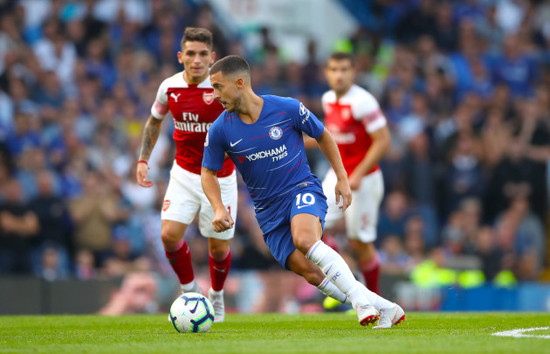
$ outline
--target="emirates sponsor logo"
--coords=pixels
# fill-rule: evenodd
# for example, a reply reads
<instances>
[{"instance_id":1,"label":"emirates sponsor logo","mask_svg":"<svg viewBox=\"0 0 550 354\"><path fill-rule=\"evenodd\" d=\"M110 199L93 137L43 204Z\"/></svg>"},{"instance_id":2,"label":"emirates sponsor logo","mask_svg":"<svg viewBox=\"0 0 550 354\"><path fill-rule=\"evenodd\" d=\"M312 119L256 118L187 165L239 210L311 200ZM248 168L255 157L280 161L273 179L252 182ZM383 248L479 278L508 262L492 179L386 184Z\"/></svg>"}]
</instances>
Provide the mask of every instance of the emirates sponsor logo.
<instances>
[{"instance_id":1,"label":"emirates sponsor logo","mask_svg":"<svg viewBox=\"0 0 550 354\"><path fill-rule=\"evenodd\" d=\"M201 122L186 122L174 121L174 125L175 129L186 132L191 132L204 133L208 132L209 129L212 124L213 123Z\"/></svg>"}]
</instances>

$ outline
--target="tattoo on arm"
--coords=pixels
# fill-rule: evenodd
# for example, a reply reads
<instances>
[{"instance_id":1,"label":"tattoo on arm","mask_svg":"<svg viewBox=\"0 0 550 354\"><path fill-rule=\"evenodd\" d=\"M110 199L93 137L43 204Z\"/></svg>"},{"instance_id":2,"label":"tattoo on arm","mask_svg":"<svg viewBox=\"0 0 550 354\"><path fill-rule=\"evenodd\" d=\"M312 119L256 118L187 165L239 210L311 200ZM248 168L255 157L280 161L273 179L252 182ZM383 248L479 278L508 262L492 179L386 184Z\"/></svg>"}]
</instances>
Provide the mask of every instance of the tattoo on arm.
<instances>
[{"instance_id":1,"label":"tattoo on arm","mask_svg":"<svg viewBox=\"0 0 550 354\"><path fill-rule=\"evenodd\" d=\"M139 160L148 160L160 134L162 120L155 118L151 115L145 125L142 140Z\"/></svg>"}]
</instances>

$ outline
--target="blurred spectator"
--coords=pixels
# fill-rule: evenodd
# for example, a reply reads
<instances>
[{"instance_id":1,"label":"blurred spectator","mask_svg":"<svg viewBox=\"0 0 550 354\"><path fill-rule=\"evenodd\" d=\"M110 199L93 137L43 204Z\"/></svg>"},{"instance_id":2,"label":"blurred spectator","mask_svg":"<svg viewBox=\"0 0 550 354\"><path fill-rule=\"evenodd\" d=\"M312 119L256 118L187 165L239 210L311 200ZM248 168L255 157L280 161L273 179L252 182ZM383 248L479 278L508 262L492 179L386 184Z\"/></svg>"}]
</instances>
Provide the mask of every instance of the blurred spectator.
<instances>
[{"instance_id":1,"label":"blurred spectator","mask_svg":"<svg viewBox=\"0 0 550 354\"><path fill-rule=\"evenodd\" d=\"M457 208L462 200L467 197L483 198L485 190L484 174L476 152L476 138L468 134L459 134L454 148L451 153L451 164L447 166L444 183L445 185L445 204L442 209L446 215Z\"/></svg>"},{"instance_id":2,"label":"blurred spectator","mask_svg":"<svg viewBox=\"0 0 550 354\"><path fill-rule=\"evenodd\" d=\"M426 133L421 130L412 134L408 141L408 149L402 161L402 179L407 192L416 202L422 205L435 206L435 184L436 180L435 169L430 154L430 148L429 139Z\"/></svg>"},{"instance_id":3,"label":"blurred spectator","mask_svg":"<svg viewBox=\"0 0 550 354\"><path fill-rule=\"evenodd\" d=\"M447 53L452 52L457 48L458 36L455 22L453 19L453 11L452 4L447 1L441 1L436 5L435 16L435 31L429 32L434 34L437 45L442 51Z\"/></svg>"},{"instance_id":4,"label":"blurred spectator","mask_svg":"<svg viewBox=\"0 0 550 354\"><path fill-rule=\"evenodd\" d=\"M61 253L60 255L59 249L54 247L46 247L40 255L39 263L34 266L34 274L39 277L48 281L52 281L67 278L69 274L69 270L67 265L67 261Z\"/></svg>"},{"instance_id":5,"label":"blurred spectator","mask_svg":"<svg viewBox=\"0 0 550 354\"><path fill-rule=\"evenodd\" d=\"M207 3L203 3L200 7L197 14L195 18L196 19L195 26L208 29L213 35L213 49L217 54L218 58L222 58L228 54L228 41L224 31L222 31L218 25L218 21L216 20L214 12L211 6Z\"/></svg>"},{"instance_id":6,"label":"blurred spectator","mask_svg":"<svg viewBox=\"0 0 550 354\"><path fill-rule=\"evenodd\" d=\"M145 313L155 313L158 308L158 304L156 303L157 287L154 277L149 272L135 272L127 275L123 280L120 289L115 292L111 297L110 301L98 312L102 315L114 316L126 314Z\"/></svg>"},{"instance_id":7,"label":"blurred spectator","mask_svg":"<svg viewBox=\"0 0 550 354\"><path fill-rule=\"evenodd\" d=\"M0 273L30 273L31 269L30 254L33 238L35 238L39 229L39 221L37 216L29 204L24 201L21 186L16 179L12 179L2 186L3 192L5 196L5 200L0 203Z\"/></svg>"},{"instance_id":8,"label":"blurred spectator","mask_svg":"<svg viewBox=\"0 0 550 354\"><path fill-rule=\"evenodd\" d=\"M534 186L535 184L534 179L535 175L532 163L524 158L525 146L519 142L517 138L508 140L504 149L504 155L497 166L494 168L493 173L488 185L488 192L486 201L487 211L486 220L494 220L496 216L509 207L511 200L516 197L526 197L532 200L535 194Z\"/></svg>"},{"instance_id":9,"label":"blurred spectator","mask_svg":"<svg viewBox=\"0 0 550 354\"><path fill-rule=\"evenodd\" d=\"M380 213L380 219L378 225L378 232L380 236L380 241L384 239L385 236L391 235L395 235L401 238L403 238L405 234L405 226L408 215L407 195L400 191L396 190L391 192L387 195L386 200Z\"/></svg>"},{"instance_id":10,"label":"blurred spectator","mask_svg":"<svg viewBox=\"0 0 550 354\"><path fill-rule=\"evenodd\" d=\"M502 259L503 255L496 242L495 231L490 227L485 226L480 229L475 240L475 254L481 259L482 265L482 270L488 282L492 281L495 276L502 270Z\"/></svg>"},{"instance_id":11,"label":"blurred spectator","mask_svg":"<svg viewBox=\"0 0 550 354\"><path fill-rule=\"evenodd\" d=\"M43 274L46 278L51 279L61 276L67 276L69 272L69 256L72 252L72 241L70 237L72 230L72 224L67 207L64 200L58 196L54 194L54 186L53 175L49 172L45 170L37 173L37 182L38 195L30 202L39 222L39 228L36 236L33 241L34 246L33 255L33 266L36 273ZM43 267L34 267L39 264Z\"/></svg>"},{"instance_id":12,"label":"blurred spectator","mask_svg":"<svg viewBox=\"0 0 550 354\"><path fill-rule=\"evenodd\" d=\"M406 274L408 271L409 260L410 256L405 251L401 238L392 235L385 237L379 250L379 254L382 273L389 274Z\"/></svg>"},{"instance_id":13,"label":"blurred spectator","mask_svg":"<svg viewBox=\"0 0 550 354\"><path fill-rule=\"evenodd\" d=\"M509 34L504 38L503 49L503 54L498 56L492 60L493 80L496 83L505 83L510 89L512 94L525 97L533 95L533 87L538 79L538 71L533 58L524 53L521 47L521 42L522 38L517 34Z\"/></svg>"},{"instance_id":14,"label":"blurred spectator","mask_svg":"<svg viewBox=\"0 0 550 354\"><path fill-rule=\"evenodd\" d=\"M417 8L407 12L399 22L396 29L396 35L397 39L404 43L413 42L422 34L433 33L437 33L436 18L434 11L436 1L432 0L420 0Z\"/></svg>"},{"instance_id":15,"label":"blurred spectator","mask_svg":"<svg viewBox=\"0 0 550 354\"><path fill-rule=\"evenodd\" d=\"M77 53L73 43L68 41L64 30L58 19L50 18L44 24L42 30L43 38L36 43L33 48L36 57L40 59L40 65L44 71L53 71L57 74L57 78L62 82L64 86L72 84L73 78L73 72ZM29 12L35 13L36 8Z\"/></svg>"},{"instance_id":16,"label":"blurred spectator","mask_svg":"<svg viewBox=\"0 0 550 354\"><path fill-rule=\"evenodd\" d=\"M496 227L498 231L498 241L501 248L505 252L514 260L515 268L515 272L519 280L525 280L530 281L535 280L540 272L546 247L546 242L544 230L540 221L530 213L527 201L524 197L519 197L514 200L510 207L501 214L496 222Z\"/></svg>"},{"instance_id":17,"label":"blurred spectator","mask_svg":"<svg viewBox=\"0 0 550 354\"><path fill-rule=\"evenodd\" d=\"M109 186L100 181L100 176L94 172L88 172L84 178L84 188L82 196L71 203L70 210L75 224L74 243L77 250L85 249L90 250L94 253L94 257L98 265L102 265L106 259L113 255L111 232L113 225L120 217L117 207L118 199Z\"/></svg>"},{"instance_id":18,"label":"blurred spectator","mask_svg":"<svg viewBox=\"0 0 550 354\"><path fill-rule=\"evenodd\" d=\"M75 260L75 275L77 279L82 280L88 280L96 277L96 271L94 255L91 251L85 249L81 249L76 253Z\"/></svg>"},{"instance_id":19,"label":"blurred spectator","mask_svg":"<svg viewBox=\"0 0 550 354\"><path fill-rule=\"evenodd\" d=\"M494 54L498 53L500 51L504 37L504 32L503 28L499 26L497 15L497 8L496 4L490 4L486 12L486 16L480 17L476 20L476 30L480 35L484 37L485 41L488 45L488 52Z\"/></svg>"}]
</instances>

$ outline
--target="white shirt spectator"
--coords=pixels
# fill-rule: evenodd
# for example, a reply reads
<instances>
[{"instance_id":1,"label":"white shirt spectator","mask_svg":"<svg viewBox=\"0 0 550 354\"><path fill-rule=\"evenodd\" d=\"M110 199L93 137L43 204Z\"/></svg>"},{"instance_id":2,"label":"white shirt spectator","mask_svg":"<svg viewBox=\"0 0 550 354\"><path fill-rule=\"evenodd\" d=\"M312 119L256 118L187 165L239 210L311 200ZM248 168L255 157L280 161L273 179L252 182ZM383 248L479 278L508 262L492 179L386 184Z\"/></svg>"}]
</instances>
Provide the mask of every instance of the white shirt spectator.
<instances>
[{"instance_id":1,"label":"white shirt spectator","mask_svg":"<svg viewBox=\"0 0 550 354\"><path fill-rule=\"evenodd\" d=\"M33 48L34 53L40 62L42 69L46 71L54 71L58 77L63 86L72 85L74 67L76 62L77 56L76 50L73 44L67 41L65 41L61 51L60 56L57 56L54 43L47 39L42 39L37 42Z\"/></svg>"},{"instance_id":2,"label":"white shirt spectator","mask_svg":"<svg viewBox=\"0 0 550 354\"><path fill-rule=\"evenodd\" d=\"M110 23L115 22L118 18L119 13L122 9L124 12L124 17L127 21L142 24L150 23L152 11L151 0L99 0L95 5L93 11L93 16L97 19Z\"/></svg>"}]
</instances>

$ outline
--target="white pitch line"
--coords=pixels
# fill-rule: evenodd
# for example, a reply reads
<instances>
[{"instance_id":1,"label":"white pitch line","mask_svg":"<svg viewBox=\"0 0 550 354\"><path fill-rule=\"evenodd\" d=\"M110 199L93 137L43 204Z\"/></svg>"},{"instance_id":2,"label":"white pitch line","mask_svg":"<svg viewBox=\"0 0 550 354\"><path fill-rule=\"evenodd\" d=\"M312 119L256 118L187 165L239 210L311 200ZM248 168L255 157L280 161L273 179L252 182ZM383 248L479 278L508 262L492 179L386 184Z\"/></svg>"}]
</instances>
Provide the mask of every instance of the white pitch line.
<instances>
[{"instance_id":1,"label":"white pitch line","mask_svg":"<svg viewBox=\"0 0 550 354\"><path fill-rule=\"evenodd\" d=\"M492 335L495 336L507 337L522 338L537 338L550 339L550 335L534 335L524 334L522 333L542 330L546 330L550 329L550 327L535 327L533 328L522 328L511 330L493 333Z\"/></svg>"}]
</instances>

